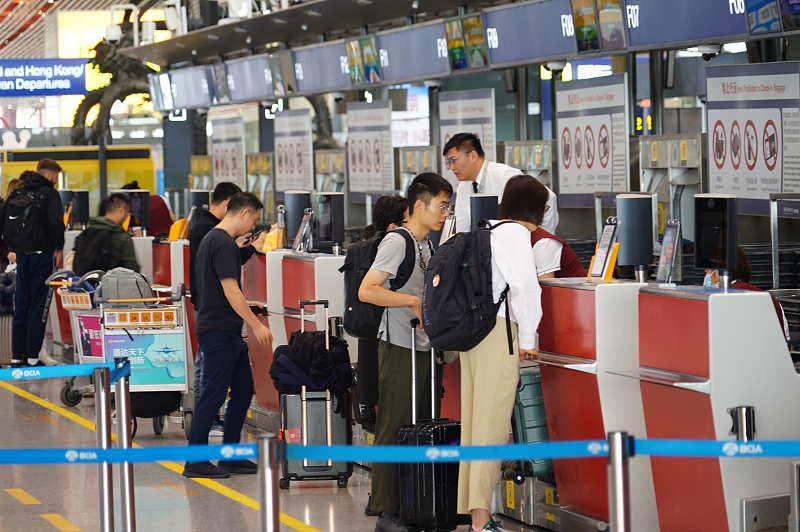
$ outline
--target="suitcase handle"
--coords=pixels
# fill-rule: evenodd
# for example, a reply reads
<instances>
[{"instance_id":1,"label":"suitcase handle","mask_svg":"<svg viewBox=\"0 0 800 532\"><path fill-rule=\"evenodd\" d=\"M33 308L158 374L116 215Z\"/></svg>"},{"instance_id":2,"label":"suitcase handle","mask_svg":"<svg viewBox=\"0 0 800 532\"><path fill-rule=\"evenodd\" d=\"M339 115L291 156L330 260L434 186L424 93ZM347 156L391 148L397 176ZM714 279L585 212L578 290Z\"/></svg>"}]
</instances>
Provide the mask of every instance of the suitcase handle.
<instances>
[{"instance_id":1,"label":"suitcase handle","mask_svg":"<svg viewBox=\"0 0 800 532\"><path fill-rule=\"evenodd\" d=\"M412 391L412 425L417 425L417 371L416 346L416 329L421 323L418 318L410 319L411 331L411 337ZM431 419L436 419L436 381L435 372L436 366L434 349L431 347L430 351L431 357Z\"/></svg>"},{"instance_id":2,"label":"suitcase handle","mask_svg":"<svg viewBox=\"0 0 800 532\"><path fill-rule=\"evenodd\" d=\"M325 344L326 350L330 351L330 339L331 333L329 329L330 324L329 313L329 300L299 300L300 314L300 332L305 333L305 327L304 312L305 306L314 306L323 305L325 310Z\"/></svg>"}]
</instances>

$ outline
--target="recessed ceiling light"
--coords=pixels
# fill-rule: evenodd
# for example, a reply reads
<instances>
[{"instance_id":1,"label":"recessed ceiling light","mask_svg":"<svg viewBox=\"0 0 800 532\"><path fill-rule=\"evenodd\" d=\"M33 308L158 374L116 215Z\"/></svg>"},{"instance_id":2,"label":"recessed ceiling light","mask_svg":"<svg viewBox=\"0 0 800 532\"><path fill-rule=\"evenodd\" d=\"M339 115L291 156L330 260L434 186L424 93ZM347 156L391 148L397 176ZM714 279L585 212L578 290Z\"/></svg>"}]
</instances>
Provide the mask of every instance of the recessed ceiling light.
<instances>
[{"instance_id":1,"label":"recessed ceiling light","mask_svg":"<svg viewBox=\"0 0 800 532\"><path fill-rule=\"evenodd\" d=\"M322 14L318 12L312 10L308 10L304 12L307 16L316 17L322 17Z\"/></svg>"},{"instance_id":2,"label":"recessed ceiling light","mask_svg":"<svg viewBox=\"0 0 800 532\"><path fill-rule=\"evenodd\" d=\"M247 30L243 28L239 27L235 27L234 30L237 33L247 33Z\"/></svg>"},{"instance_id":3,"label":"recessed ceiling light","mask_svg":"<svg viewBox=\"0 0 800 532\"><path fill-rule=\"evenodd\" d=\"M289 23L285 20L280 18L275 18L271 20L277 24L285 25Z\"/></svg>"},{"instance_id":4,"label":"recessed ceiling light","mask_svg":"<svg viewBox=\"0 0 800 532\"><path fill-rule=\"evenodd\" d=\"M218 36L213 34L210 34L206 37L210 40L219 40L219 38Z\"/></svg>"}]
</instances>

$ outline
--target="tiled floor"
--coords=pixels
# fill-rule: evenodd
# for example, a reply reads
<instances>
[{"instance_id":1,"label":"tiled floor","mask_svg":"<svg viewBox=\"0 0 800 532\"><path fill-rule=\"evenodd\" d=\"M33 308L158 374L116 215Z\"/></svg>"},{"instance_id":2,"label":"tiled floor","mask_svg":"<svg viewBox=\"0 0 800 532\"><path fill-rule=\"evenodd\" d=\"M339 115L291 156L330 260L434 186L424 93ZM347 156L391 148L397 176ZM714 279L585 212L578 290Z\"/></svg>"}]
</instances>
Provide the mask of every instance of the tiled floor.
<instances>
[{"instance_id":1,"label":"tiled floor","mask_svg":"<svg viewBox=\"0 0 800 532\"><path fill-rule=\"evenodd\" d=\"M236 476L221 481L189 480L181 476L182 464L137 464L134 471L137 531L218 531L233 532L258 530L256 475ZM97 506L97 466L57 465L53 466L0 466L0 531L98 531ZM62 380L0 383L0 448L95 447L95 434L79 421L62 414L64 408L59 399ZM281 530L305 532L372 532L376 518L363 516L369 488L369 472L357 467L347 489L338 489L335 482L293 482L289 491L280 491L280 509L285 515ZM166 445L187 445L181 424L169 424L162 435L155 436L147 419L140 423L135 442L143 446ZM94 419L93 399L85 399L76 407L67 410L89 421ZM38 405L18 391L26 391L48 402ZM246 426L245 441L254 441L255 432ZM121 530L118 493L116 497L117 530ZM521 527L511 525L509 530L520 531ZM115 484L119 481L115 470Z\"/></svg>"}]
</instances>

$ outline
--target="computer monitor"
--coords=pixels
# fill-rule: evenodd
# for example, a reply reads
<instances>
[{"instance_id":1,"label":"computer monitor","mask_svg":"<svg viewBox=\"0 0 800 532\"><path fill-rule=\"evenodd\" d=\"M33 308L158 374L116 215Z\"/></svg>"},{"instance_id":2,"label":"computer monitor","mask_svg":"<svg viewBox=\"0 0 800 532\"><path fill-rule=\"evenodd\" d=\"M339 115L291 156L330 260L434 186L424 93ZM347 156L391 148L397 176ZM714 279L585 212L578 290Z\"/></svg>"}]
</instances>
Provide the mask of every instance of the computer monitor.
<instances>
[{"instance_id":1,"label":"computer monitor","mask_svg":"<svg viewBox=\"0 0 800 532\"><path fill-rule=\"evenodd\" d=\"M738 236L737 231L737 197L732 195L697 194L695 198L695 269L734 272L736 265Z\"/></svg>"}]
</instances>

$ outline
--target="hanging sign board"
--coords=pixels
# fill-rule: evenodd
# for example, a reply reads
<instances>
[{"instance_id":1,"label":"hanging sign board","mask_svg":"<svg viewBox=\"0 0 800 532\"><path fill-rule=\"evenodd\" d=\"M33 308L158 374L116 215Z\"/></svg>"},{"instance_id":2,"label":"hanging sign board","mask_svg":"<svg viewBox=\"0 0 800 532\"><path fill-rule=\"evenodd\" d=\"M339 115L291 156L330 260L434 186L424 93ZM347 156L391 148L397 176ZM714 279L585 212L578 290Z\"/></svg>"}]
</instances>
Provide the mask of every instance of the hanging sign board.
<instances>
[{"instance_id":1,"label":"hanging sign board","mask_svg":"<svg viewBox=\"0 0 800 532\"><path fill-rule=\"evenodd\" d=\"M769 215L769 193L800 193L800 62L712 67L707 67L707 97L709 192L738 195L739 213ZM779 212L783 216L796 216L797 205L789 204Z\"/></svg>"},{"instance_id":2,"label":"hanging sign board","mask_svg":"<svg viewBox=\"0 0 800 532\"><path fill-rule=\"evenodd\" d=\"M382 100L371 103L347 103L348 135L349 185L351 201L358 202L365 201L365 192L394 190L394 176L391 119L392 109L390 100Z\"/></svg>"},{"instance_id":3,"label":"hanging sign board","mask_svg":"<svg viewBox=\"0 0 800 532\"><path fill-rule=\"evenodd\" d=\"M212 172L214 185L224 181L234 182L242 188L246 189L245 176L244 124L241 118L228 119L212 121Z\"/></svg>"},{"instance_id":4,"label":"hanging sign board","mask_svg":"<svg viewBox=\"0 0 800 532\"><path fill-rule=\"evenodd\" d=\"M455 135L459 133L473 133L479 138L488 161L496 161L495 118L495 106L494 89L478 89L480 90L444 92L440 94L439 110L440 114L440 138L443 146ZM458 180L452 172L446 168L444 158L442 157L443 176L456 188L458 184Z\"/></svg>"},{"instance_id":5,"label":"hanging sign board","mask_svg":"<svg viewBox=\"0 0 800 532\"><path fill-rule=\"evenodd\" d=\"M334 90L341 90L350 87L349 66L344 41L337 41L329 44L316 45L294 49L295 75L300 93L313 93Z\"/></svg>"},{"instance_id":6,"label":"hanging sign board","mask_svg":"<svg viewBox=\"0 0 800 532\"><path fill-rule=\"evenodd\" d=\"M594 193L600 191L629 191L630 173L629 165L628 96L626 73L606 77L557 84L557 120L559 155L559 203L564 206L575 207L591 207L594 203Z\"/></svg>"},{"instance_id":7,"label":"hanging sign board","mask_svg":"<svg viewBox=\"0 0 800 532\"><path fill-rule=\"evenodd\" d=\"M450 75L450 64L448 58L447 44L444 27L441 22L428 23L411 25L411 27L392 30L378 34L380 53L380 59L383 70L384 80L393 82L417 80Z\"/></svg>"},{"instance_id":8,"label":"hanging sign board","mask_svg":"<svg viewBox=\"0 0 800 532\"><path fill-rule=\"evenodd\" d=\"M284 111L276 114L275 123L275 147L274 164L276 188L278 199L282 199L285 190L312 190L312 170L313 151L311 115L309 109Z\"/></svg>"},{"instance_id":9,"label":"hanging sign board","mask_svg":"<svg viewBox=\"0 0 800 532\"><path fill-rule=\"evenodd\" d=\"M46 59L0 59L0 97L37 97L63 95L72 95L87 94L86 79L87 59L68 59L50 58Z\"/></svg>"}]
</instances>

